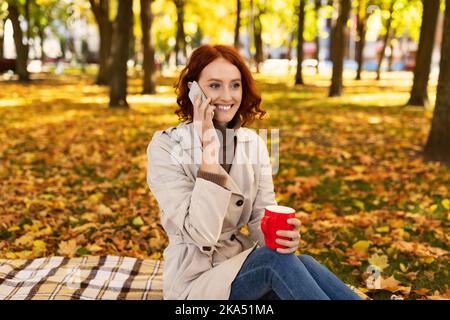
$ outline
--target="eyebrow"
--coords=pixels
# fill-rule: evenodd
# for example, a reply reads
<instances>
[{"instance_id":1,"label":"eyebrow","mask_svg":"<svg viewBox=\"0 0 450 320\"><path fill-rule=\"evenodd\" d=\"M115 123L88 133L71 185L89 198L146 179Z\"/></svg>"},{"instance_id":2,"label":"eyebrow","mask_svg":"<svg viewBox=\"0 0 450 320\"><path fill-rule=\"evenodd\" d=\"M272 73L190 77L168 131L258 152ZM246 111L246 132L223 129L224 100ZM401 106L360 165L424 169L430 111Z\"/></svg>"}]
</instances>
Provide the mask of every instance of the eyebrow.
<instances>
[{"instance_id":1,"label":"eyebrow","mask_svg":"<svg viewBox=\"0 0 450 320\"><path fill-rule=\"evenodd\" d=\"M219 79L212 78L207 81L212 81L223 82L221 81L223 80ZM241 81L241 79L239 78L237 78L235 79L230 80L233 82L236 81Z\"/></svg>"}]
</instances>

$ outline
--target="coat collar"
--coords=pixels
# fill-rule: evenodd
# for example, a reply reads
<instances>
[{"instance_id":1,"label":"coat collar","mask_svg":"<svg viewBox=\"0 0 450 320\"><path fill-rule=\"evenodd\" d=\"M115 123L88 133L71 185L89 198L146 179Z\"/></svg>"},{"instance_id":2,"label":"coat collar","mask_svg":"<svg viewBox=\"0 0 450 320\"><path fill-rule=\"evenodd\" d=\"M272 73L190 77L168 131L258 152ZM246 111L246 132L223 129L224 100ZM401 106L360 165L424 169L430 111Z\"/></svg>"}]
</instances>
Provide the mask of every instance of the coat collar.
<instances>
[{"instance_id":1,"label":"coat collar","mask_svg":"<svg viewBox=\"0 0 450 320\"><path fill-rule=\"evenodd\" d=\"M202 151L202 146L199 134L197 132L194 127L192 122L181 122L171 133L172 137L179 143L184 150L194 149L198 148ZM235 130L235 134L238 143L243 143L251 141L253 138L250 132L246 128L240 127Z\"/></svg>"},{"instance_id":2,"label":"coat collar","mask_svg":"<svg viewBox=\"0 0 450 320\"><path fill-rule=\"evenodd\" d=\"M228 176L226 188L237 194L244 195L244 190L249 190L250 186L254 181L254 171L246 153L249 149L248 142L249 142L256 138L250 129L240 127L235 130L235 134L237 142L233 162L229 173L220 165L221 173ZM177 127L173 127L165 130L172 138L179 143L181 147L186 153L188 158L195 159L201 159L202 147L199 135L195 129L192 122L182 122ZM194 167L191 167L195 177L201 163L194 161Z\"/></svg>"}]
</instances>

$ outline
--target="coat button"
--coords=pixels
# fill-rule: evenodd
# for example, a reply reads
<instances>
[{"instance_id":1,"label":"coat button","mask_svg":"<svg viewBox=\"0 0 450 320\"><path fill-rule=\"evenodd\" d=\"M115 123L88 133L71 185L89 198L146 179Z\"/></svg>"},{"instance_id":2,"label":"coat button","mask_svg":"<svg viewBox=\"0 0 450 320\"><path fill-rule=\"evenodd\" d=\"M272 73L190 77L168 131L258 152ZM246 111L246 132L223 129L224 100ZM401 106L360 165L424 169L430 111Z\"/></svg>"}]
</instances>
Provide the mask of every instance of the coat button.
<instances>
[{"instance_id":1,"label":"coat button","mask_svg":"<svg viewBox=\"0 0 450 320\"><path fill-rule=\"evenodd\" d=\"M243 200L238 200L236 203L237 206L242 206L243 204Z\"/></svg>"}]
</instances>

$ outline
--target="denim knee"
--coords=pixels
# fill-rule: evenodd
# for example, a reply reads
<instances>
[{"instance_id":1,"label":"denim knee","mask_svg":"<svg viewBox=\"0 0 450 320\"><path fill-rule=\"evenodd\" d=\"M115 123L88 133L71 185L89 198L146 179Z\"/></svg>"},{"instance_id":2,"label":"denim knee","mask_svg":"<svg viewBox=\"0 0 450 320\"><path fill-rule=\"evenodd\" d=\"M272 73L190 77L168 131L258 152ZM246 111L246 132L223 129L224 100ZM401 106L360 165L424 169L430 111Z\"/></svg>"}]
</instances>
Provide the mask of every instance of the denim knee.
<instances>
[{"instance_id":1,"label":"denim knee","mask_svg":"<svg viewBox=\"0 0 450 320\"><path fill-rule=\"evenodd\" d=\"M317 262L317 260L313 257L310 255L305 254L301 254L297 257L301 259L301 260L305 259L304 260L313 262Z\"/></svg>"},{"instance_id":2,"label":"denim knee","mask_svg":"<svg viewBox=\"0 0 450 320\"><path fill-rule=\"evenodd\" d=\"M259 259L260 265L266 265L270 267L286 266L287 264L292 263L298 263L296 256L293 253L289 254L283 254L276 251L265 246L264 246L259 249L259 255L260 253Z\"/></svg>"}]
</instances>

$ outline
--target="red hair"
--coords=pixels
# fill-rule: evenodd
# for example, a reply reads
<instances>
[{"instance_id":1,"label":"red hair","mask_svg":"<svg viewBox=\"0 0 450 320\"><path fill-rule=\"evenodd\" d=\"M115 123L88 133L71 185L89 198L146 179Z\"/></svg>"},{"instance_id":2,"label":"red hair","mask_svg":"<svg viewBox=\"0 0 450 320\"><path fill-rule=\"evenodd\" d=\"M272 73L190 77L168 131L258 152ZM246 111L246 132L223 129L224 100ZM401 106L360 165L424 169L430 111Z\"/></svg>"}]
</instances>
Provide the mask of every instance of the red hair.
<instances>
[{"instance_id":1,"label":"red hair","mask_svg":"<svg viewBox=\"0 0 450 320\"><path fill-rule=\"evenodd\" d=\"M223 45L202 45L193 51L186 66L182 71L175 85L177 97L177 102L179 109L175 111L181 121L193 121L193 106L188 96L188 82L194 81L198 81L201 71L209 64L216 59L221 57L227 60L238 68L241 74L242 90L242 100L238 112L242 120L241 125L251 124L259 114L259 120L267 113L260 108L261 101L261 97L256 88L256 85L249 69L241 56L234 47Z\"/></svg>"}]
</instances>

